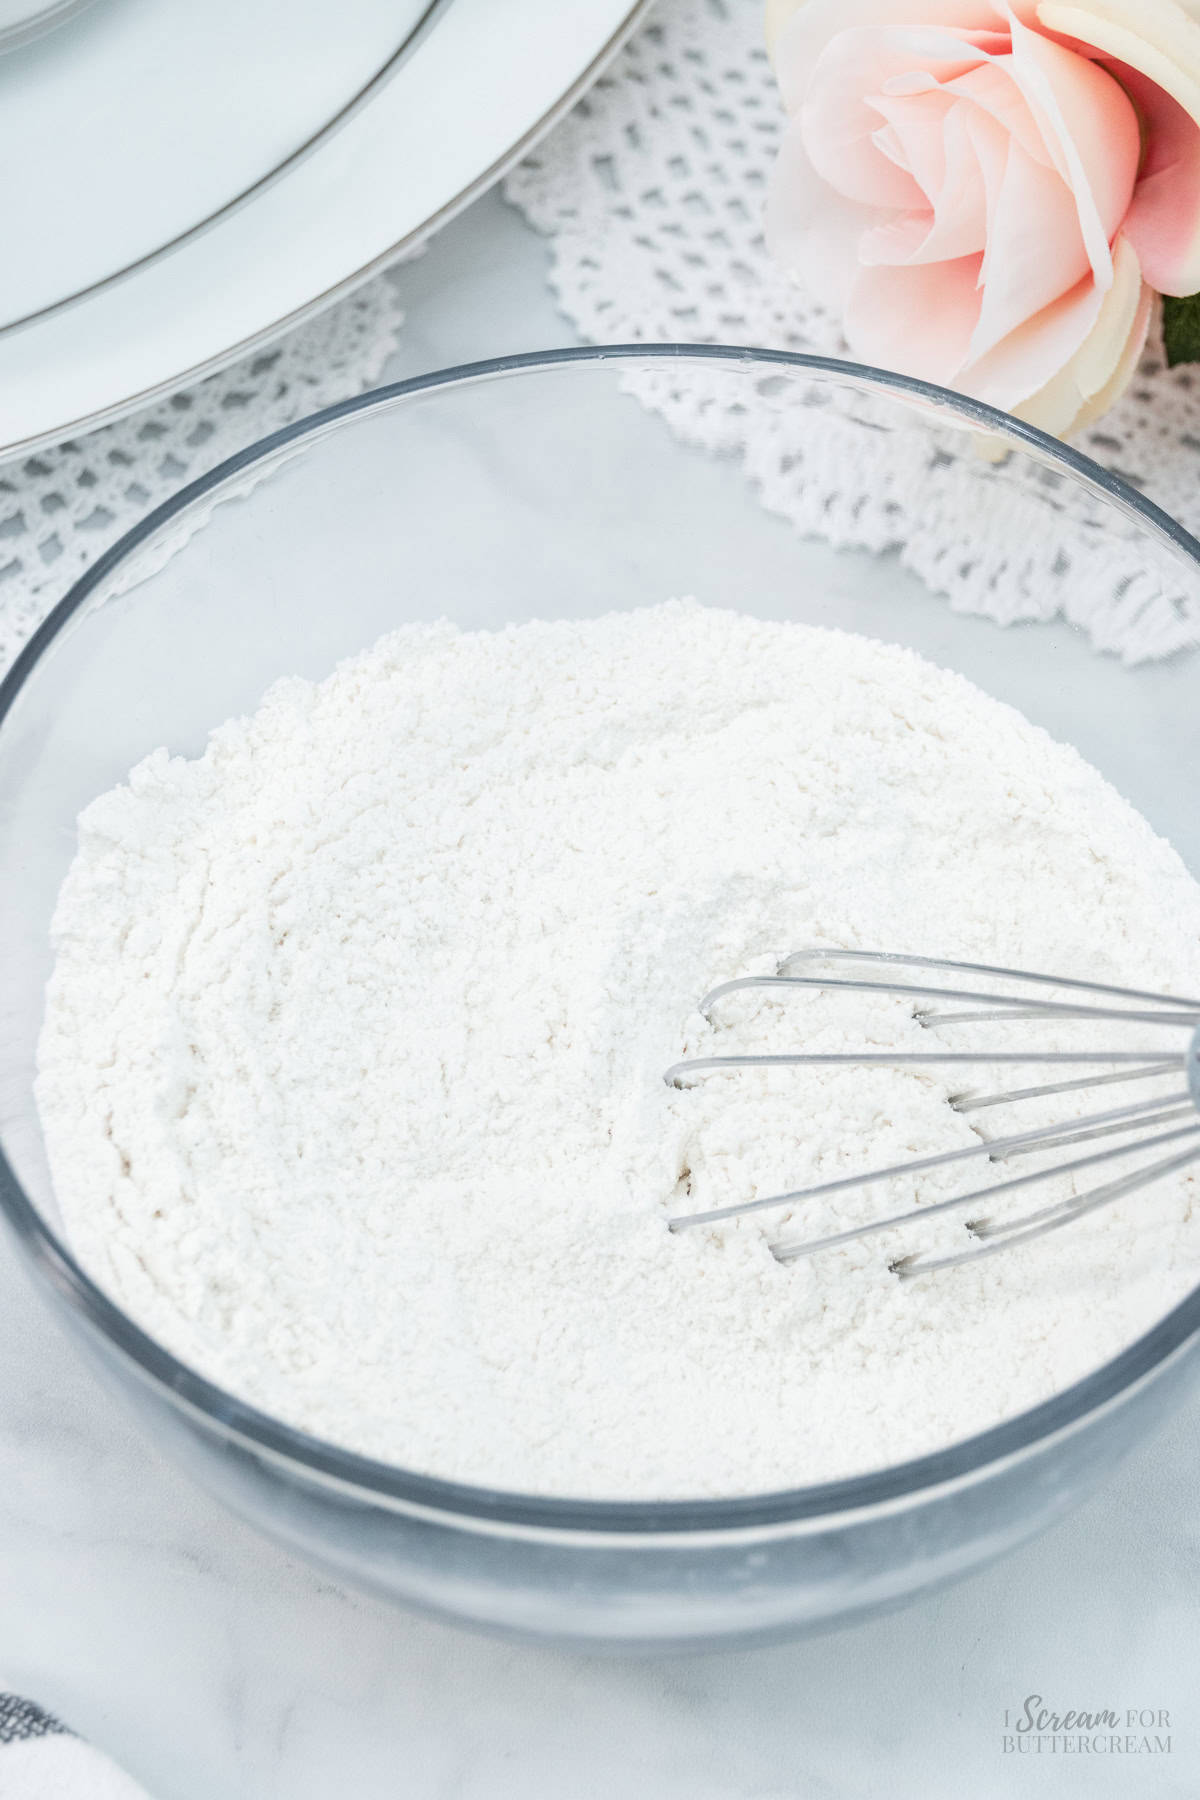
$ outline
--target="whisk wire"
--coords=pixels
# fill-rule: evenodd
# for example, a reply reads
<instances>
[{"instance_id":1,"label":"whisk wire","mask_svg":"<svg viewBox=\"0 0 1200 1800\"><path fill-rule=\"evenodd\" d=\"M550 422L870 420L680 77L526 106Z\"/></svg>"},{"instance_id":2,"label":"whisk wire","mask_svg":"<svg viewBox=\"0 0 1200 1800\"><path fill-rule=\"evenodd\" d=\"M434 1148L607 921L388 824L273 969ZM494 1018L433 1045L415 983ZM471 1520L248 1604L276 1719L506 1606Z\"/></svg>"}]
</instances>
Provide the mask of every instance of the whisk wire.
<instances>
[{"instance_id":1,"label":"whisk wire","mask_svg":"<svg viewBox=\"0 0 1200 1800\"><path fill-rule=\"evenodd\" d=\"M980 1010L949 1012L913 1010L923 1025L1076 1020L1183 1026L1193 1033L1186 1053L1165 1056L1160 1048L1135 1050L798 1053L696 1057L674 1064L665 1073L667 1083L681 1087L709 1073L756 1067L934 1067L1075 1065L1108 1071L1000 1092L955 1094L949 1104L965 1112L1186 1072L1187 1088L1102 1111L813 1185L674 1218L668 1224L676 1232L764 1210L786 1208L987 1157L994 1162L1057 1151L1104 1137L1129 1140L1069 1161L1059 1161L983 1187L856 1225L816 1239L784 1238L770 1246L783 1263L959 1208L1185 1140L1186 1150L1015 1219L967 1221L979 1243L961 1254L901 1256L888 1266L905 1278L954 1267L1057 1229L1200 1160L1200 1002L1073 978L897 953L808 949L783 959L775 976L752 976L721 983L699 1003L705 1017L727 995L749 989L787 989L878 993L965 1003ZM791 968L817 962L867 964L996 978L1022 986L1039 985L1143 1004L1119 1007L1042 999L1026 993L997 994L956 987L790 973ZM1164 1124L1176 1129L1152 1136Z\"/></svg>"},{"instance_id":2,"label":"whisk wire","mask_svg":"<svg viewBox=\"0 0 1200 1800\"><path fill-rule=\"evenodd\" d=\"M778 973L783 974L794 963L812 961L865 963L907 967L916 967L970 974L981 974L1032 984L1104 994L1114 998L1138 1000L1179 1009L1200 1012L1200 1000L1181 998L1151 991L1132 989L1076 978L977 963L891 952L861 951L810 947L790 954L781 962Z\"/></svg>"},{"instance_id":3,"label":"whisk wire","mask_svg":"<svg viewBox=\"0 0 1200 1800\"><path fill-rule=\"evenodd\" d=\"M703 998L698 1009L706 1019L717 1002L737 991L774 988L875 993L980 1003L1008 1001L1008 997L969 989L947 988L932 985L778 974L773 976L742 977L719 985ZM1019 1010L986 1017L1053 1017L1196 1026L1200 1021L1200 1008L1183 1010L1187 1003L1146 1009L1101 1007L1013 996L1008 1005ZM932 1022L938 1015L919 1015Z\"/></svg>"},{"instance_id":4,"label":"whisk wire","mask_svg":"<svg viewBox=\"0 0 1200 1800\"><path fill-rule=\"evenodd\" d=\"M1061 1135L1063 1127L1060 1122L995 1140L981 1139L974 1144L815 1185L671 1219L670 1229L679 1231L762 1210L798 1205L813 1199L856 1188L860 1188L982 1157L996 1158L1003 1152L1020 1147L1037 1147L1042 1140L1053 1141ZM1080 1125L1101 1126L1123 1120L1134 1122L1156 1109L1185 1102L1190 1098L1186 1092L1096 1114L1080 1121Z\"/></svg>"},{"instance_id":5,"label":"whisk wire","mask_svg":"<svg viewBox=\"0 0 1200 1800\"><path fill-rule=\"evenodd\" d=\"M891 1264L892 1271L905 1278L961 1266L1041 1237L1079 1219L1096 1210L1200 1161L1200 1143L1187 1151L1091 1191L1072 1206L1044 1209L1042 1214L1028 1215L1024 1221L1017 1221L1007 1234L961 1253L934 1258L918 1256ZM1199 1127L1191 1135L1200 1135ZM1041 1217L1042 1223L1032 1223Z\"/></svg>"},{"instance_id":6,"label":"whisk wire","mask_svg":"<svg viewBox=\"0 0 1200 1800\"><path fill-rule=\"evenodd\" d=\"M1186 1058L1178 1057L1105 1075L1093 1075L1057 1083L981 1095L969 1091L951 1097L949 1103L954 1110L964 1114L997 1106L1115 1084L1123 1084L1174 1072L1184 1065Z\"/></svg>"},{"instance_id":7,"label":"whisk wire","mask_svg":"<svg viewBox=\"0 0 1200 1800\"><path fill-rule=\"evenodd\" d=\"M1049 1170L1034 1171L987 1186L870 1221L818 1239L793 1238L777 1240L771 1247L777 1261L789 1262L919 1220L923 1221L981 1201L992 1201L1000 1196L1036 1185L1051 1175L1071 1175L1108 1163L1120 1155L1152 1148L1190 1136L1200 1137L1200 1121L1195 1125L1148 1139L1140 1139L1118 1151L1109 1150L1078 1158ZM890 1265L896 1272L914 1272L918 1258L899 1258ZM1078 1204L1081 1197L1075 1196L1068 1202L1058 1203L1044 1212L1067 1210ZM977 1221L968 1221L968 1227L976 1236L991 1231L990 1221L985 1228ZM1013 1225L1030 1223L1027 1217Z\"/></svg>"},{"instance_id":8,"label":"whisk wire","mask_svg":"<svg viewBox=\"0 0 1200 1800\"><path fill-rule=\"evenodd\" d=\"M1088 1129L1066 1129L1059 1135L1034 1144L1019 1145L1007 1150L994 1150L992 1160L999 1162L1038 1152L1067 1147L1075 1144L1126 1133L1132 1125L1119 1123ZM1184 1117L1194 1117L1195 1110L1189 1098L1183 1105L1146 1116L1136 1121L1138 1128L1146 1129Z\"/></svg>"}]
</instances>

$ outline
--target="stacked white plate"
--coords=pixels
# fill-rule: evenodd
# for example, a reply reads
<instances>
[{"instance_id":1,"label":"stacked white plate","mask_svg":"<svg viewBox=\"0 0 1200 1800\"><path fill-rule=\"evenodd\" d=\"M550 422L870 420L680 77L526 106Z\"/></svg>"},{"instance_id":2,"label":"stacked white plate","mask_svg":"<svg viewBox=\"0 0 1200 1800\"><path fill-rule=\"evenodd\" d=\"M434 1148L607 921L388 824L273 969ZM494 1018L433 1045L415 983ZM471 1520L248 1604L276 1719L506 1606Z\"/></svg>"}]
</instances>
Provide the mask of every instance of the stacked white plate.
<instances>
[{"instance_id":1,"label":"stacked white plate","mask_svg":"<svg viewBox=\"0 0 1200 1800\"><path fill-rule=\"evenodd\" d=\"M310 0L97 0L62 25L0 57L0 244L0 455L11 455L87 428L200 376L280 332L415 243L499 176L586 86L621 42L646 0Z\"/></svg>"}]
</instances>

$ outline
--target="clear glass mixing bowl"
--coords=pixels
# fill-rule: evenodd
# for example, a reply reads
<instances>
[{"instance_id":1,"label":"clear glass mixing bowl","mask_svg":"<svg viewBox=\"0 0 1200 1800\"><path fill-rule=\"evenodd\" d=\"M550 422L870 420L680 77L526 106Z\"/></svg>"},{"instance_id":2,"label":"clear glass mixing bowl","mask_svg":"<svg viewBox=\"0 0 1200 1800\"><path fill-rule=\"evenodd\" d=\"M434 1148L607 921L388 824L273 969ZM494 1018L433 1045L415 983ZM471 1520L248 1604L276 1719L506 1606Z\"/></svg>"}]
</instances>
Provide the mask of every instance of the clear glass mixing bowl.
<instances>
[{"instance_id":1,"label":"clear glass mixing bowl","mask_svg":"<svg viewBox=\"0 0 1200 1800\"><path fill-rule=\"evenodd\" d=\"M1107 570L1170 618L1200 598L1200 546L1088 460L973 403L880 373L786 355L665 347L552 353L453 371L370 394L277 433L180 493L101 559L38 632L0 691L0 1205L59 1315L163 1447L230 1506L301 1553L406 1603L481 1626L595 1646L692 1647L789 1635L881 1609L981 1564L1063 1516L1165 1415L1197 1364L1200 1292L1105 1367L1043 1406L936 1455L821 1487L720 1502L579 1503L452 1484L369 1461L292 1429L215 1387L145 1335L82 1271L59 1235L31 1091L54 896L72 855L76 813L156 745L197 754L210 727L245 708L283 671L317 677L400 621L448 615L467 627L636 606L677 594L901 640L1014 704L1089 756L1200 869L1200 719L1191 657L1126 669L1057 623L1002 628L955 612L907 572L896 553L841 552L805 537L759 502L742 462L774 432L776 478L802 482L825 451L886 450L914 494L955 448L972 458L977 543L986 551L1047 543L1064 511L1083 521L1092 549L1058 576L1064 597ZM655 410L691 400L721 427L717 453L679 442Z\"/></svg>"}]
</instances>

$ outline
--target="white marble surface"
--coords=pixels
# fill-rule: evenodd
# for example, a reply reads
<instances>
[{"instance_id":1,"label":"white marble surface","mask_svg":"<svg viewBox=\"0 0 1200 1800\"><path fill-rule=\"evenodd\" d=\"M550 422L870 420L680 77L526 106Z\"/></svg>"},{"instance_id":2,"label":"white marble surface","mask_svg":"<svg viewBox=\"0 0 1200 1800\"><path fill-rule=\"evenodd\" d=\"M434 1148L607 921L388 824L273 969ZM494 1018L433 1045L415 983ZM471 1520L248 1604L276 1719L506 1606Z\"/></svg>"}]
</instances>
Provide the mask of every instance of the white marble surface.
<instances>
[{"instance_id":1,"label":"white marble surface","mask_svg":"<svg viewBox=\"0 0 1200 1800\"><path fill-rule=\"evenodd\" d=\"M337 1793L363 1800L601 1800L856 1800L860 1797L1181 1796L1200 1792L1200 1396L1074 1519L1002 1564L888 1619L789 1648L670 1661L605 1661L506 1646L411 1618L318 1576L229 1518L160 1459L78 1361L0 1238L0 1673L102 1743L162 1800L306 1800ZM1144 672L1138 683L1048 633L1040 640L1054 654L1030 658L1027 637L952 618L936 603L917 600L926 648L990 670L988 685L1037 711L1041 695L1080 688L1077 740L1148 806L1200 847L1184 780L1174 798L1148 792L1156 765L1138 749L1163 717L1174 722L1181 771L1200 760L1192 690L1197 664ZM494 195L452 225L424 259L397 272L411 312L395 374L572 339L544 292L542 248ZM1055 1707L1170 1712L1170 1755L1109 1758L1016 1758L1003 1752L1004 1716L1036 1691ZM853 563L841 563L841 604L855 613ZM1088 687L1073 680L1086 656Z\"/></svg>"}]
</instances>

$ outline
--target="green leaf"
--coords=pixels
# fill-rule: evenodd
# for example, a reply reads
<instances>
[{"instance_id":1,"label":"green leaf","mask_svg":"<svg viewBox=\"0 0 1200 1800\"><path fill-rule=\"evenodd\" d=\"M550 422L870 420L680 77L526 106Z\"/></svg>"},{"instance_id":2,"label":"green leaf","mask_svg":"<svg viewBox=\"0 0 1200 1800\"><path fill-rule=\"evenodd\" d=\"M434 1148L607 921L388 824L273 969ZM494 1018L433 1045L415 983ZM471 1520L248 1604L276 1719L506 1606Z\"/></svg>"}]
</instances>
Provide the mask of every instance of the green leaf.
<instances>
[{"instance_id":1,"label":"green leaf","mask_svg":"<svg viewBox=\"0 0 1200 1800\"><path fill-rule=\"evenodd\" d=\"M1183 363L1200 362L1200 293L1186 298L1165 297L1163 314L1164 342L1168 366L1173 367Z\"/></svg>"}]
</instances>

